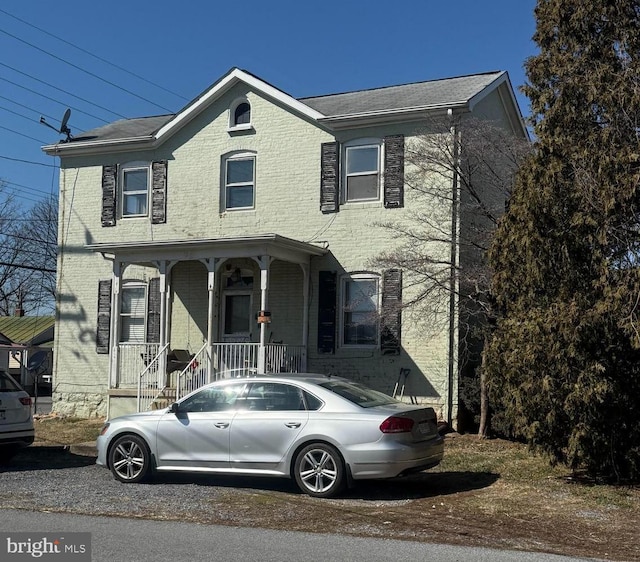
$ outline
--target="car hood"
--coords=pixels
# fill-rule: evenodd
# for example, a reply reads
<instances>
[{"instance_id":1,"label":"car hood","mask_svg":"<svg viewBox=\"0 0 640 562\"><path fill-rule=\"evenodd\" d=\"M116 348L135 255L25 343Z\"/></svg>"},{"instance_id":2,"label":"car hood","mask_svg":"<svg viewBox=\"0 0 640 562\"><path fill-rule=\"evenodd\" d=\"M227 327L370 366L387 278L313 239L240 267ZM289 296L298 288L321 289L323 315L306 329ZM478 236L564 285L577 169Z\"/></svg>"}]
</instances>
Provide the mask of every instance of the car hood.
<instances>
[{"instance_id":1,"label":"car hood","mask_svg":"<svg viewBox=\"0 0 640 562\"><path fill-rule=\"evenodd\" d=\"M168 408L164 408L164 409L149 411L134 413L120 416L107 421L110 423L122 422L131 421L140 421L148 419L158 418L167 413Z\"/></svg>"}]
</instances>

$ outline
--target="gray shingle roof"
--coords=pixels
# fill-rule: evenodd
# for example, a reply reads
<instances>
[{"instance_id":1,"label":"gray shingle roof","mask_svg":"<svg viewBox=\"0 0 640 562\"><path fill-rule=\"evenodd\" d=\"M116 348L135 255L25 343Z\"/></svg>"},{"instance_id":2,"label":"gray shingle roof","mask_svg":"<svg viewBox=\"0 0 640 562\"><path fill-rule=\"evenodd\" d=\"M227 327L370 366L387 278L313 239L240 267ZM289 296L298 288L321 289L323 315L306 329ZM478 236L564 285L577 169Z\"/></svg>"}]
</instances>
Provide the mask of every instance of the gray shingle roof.
<instances>
[{"instance_id":1,"label":"gray shingle roof","mask_svg":"<svg viewBox=\"0 0 640 562\"><path fill-rule=\"evenodd\" d=\"M365 113L437 106L449 106L466 103L504 73L501 71L487 73L358 91L303 98L297 100L327 117L356 115ZM166 115L120 120L95 129L74 135L72 142L91 141L104 141L150 137L177 115Z\"/></svg>"},{"instance_id":2,"label":"gray shingle roof","mask_svg":"<svg viewBox=\"0 0 640 562\"><path fill-rule=\"evenodd\" d=\"M303 103L322 113L328 117L342 115L355 115L363 113L394 110L430 106L445 106L468 101L499 77L503 72L493 72L483 74L473 75L366 90L298 99Z\"/></svg>"},{"instance_id":3,"label":"gray shingle roof","mask_svg":"<svg viewBox=\"0 0 640 562\"><path fill-rule=\"evenodd\" d=\"M88 131L74 135L73 141L106 140L111 140L149 136L157 131L174 117L174 114L167 115L127 119L122 119Z\"/></svg>"}]
</instances>

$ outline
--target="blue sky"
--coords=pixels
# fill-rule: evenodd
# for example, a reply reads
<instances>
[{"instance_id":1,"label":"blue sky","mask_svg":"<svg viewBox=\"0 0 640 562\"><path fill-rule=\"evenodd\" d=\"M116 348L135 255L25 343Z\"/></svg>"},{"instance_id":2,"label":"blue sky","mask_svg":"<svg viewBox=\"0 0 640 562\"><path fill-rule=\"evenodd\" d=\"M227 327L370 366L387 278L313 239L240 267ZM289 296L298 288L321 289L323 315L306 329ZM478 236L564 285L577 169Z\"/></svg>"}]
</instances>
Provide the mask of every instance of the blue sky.
<instances>
[{"instance_id":1,"label":"blue sky","mask_svg":"<svg viewBox=\"0 0 640 562\"><path fill-rule=\"evenodd\" d=\"M392 3L379 1L327 0L323 3L283 0L237 2L144 0L98 2L79 1L3 0L0 6L0 177L27 207L58 189L57 161L41 152L40 147L62 137L39 123L40 115L57 128L66 107L72 107L70 123L72 135L121 118L174 113L233 66L243 68L295 97L301 97L428 80L495 70L507 70L516 89L525 82L523 61L537 51L533 41L535 0L448 0L398 0ZM517 94L523 115L529 114L527 99ZM90 55L122 67L126 72ZM63 39L66 43L36 28Z\"/></svg>"}]
</instances>

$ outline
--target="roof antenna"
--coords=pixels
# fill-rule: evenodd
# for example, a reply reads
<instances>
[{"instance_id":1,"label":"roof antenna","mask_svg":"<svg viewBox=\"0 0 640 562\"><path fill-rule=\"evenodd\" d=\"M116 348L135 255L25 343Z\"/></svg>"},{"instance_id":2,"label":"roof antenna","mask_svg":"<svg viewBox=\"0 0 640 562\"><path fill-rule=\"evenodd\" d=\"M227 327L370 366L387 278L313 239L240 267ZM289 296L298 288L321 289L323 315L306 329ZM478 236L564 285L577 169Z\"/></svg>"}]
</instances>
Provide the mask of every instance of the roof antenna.
<instances>
[{"instance_id":1,"label":"roof antenna","mask_svg":"<svg viewBox=\"0 0 640 562\"><path fill-rule=\"evenodd\" d=\"M70 116L71 112L70 108L67 108L63 116L59 129L58 129L46 122L45 118L41 115L39 122L44 125L52 129L61 134L65 134L67 139L60 142L69 142L72 138L71 131L67 124Z\"/></svg>"}]
</instances>

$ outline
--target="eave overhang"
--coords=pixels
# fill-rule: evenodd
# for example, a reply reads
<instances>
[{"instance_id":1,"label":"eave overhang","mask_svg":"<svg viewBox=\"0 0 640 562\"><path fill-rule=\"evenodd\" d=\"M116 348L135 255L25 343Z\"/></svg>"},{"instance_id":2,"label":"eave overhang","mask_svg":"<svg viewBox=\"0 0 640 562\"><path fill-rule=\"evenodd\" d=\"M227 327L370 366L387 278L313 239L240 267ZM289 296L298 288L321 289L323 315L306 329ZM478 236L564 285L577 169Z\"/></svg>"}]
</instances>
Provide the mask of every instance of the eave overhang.
<instances>
[{"instance_id":1,"label":"eave overhang","mask_svg":"<svg viewBox=\"0 0 640 562\"><path fill-rule=\"evenodd\" d=\"M311 257L325 255L328 250L322 247L275 234L261 234L230 237L139 242L109 243L86 244L85 249L102 254L106 259L115 260L125 263L153 263L163 260L176 261L201 260L215 258L254 258L267 256L294 263L303 264L309 263Z\"/></svg>"},{"instance_id":2,"label":"eave overhang","mask_svg":"<svg viewBox=\"0 0 640 562\"><path fill-rule=\"evenodd\" d=\"M423 106L354 114L339 115L321 118L318 121L331 129L336 130L355 128L392 123L400 123L424 120L426 117L436 115L439 113L446 114L449 110L460 111L469 111L467 102L454 102L447 104L441 104L427 105Z\"/></svg>"}]
</instances>

